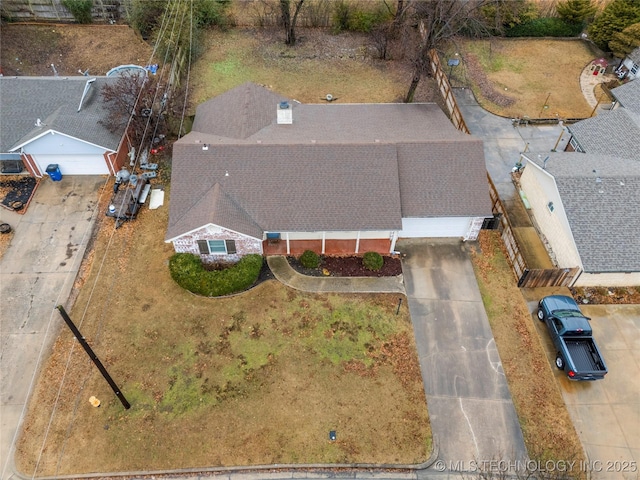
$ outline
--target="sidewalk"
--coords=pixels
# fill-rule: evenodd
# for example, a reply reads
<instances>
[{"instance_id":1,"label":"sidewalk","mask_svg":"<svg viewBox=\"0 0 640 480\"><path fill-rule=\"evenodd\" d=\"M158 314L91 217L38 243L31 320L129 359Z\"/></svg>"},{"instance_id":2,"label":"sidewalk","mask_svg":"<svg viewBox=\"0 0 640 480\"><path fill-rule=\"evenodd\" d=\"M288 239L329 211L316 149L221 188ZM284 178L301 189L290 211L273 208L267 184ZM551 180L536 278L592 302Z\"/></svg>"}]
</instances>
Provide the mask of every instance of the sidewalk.
<instances>
[{"instance_id":1,"label":"sidewalk","mask_svg":"<svg viewBox=\"0 0 640 480\"><path fill-rule=\"evenodd\" d=\"M405 290L402 275L394 277L313 277L300 274L291 267L285 256L268 256L267 262L272 272L278 281L292 288L307 292L330 293L396 293L405 294Z\"/></svg>"}]
</instances>

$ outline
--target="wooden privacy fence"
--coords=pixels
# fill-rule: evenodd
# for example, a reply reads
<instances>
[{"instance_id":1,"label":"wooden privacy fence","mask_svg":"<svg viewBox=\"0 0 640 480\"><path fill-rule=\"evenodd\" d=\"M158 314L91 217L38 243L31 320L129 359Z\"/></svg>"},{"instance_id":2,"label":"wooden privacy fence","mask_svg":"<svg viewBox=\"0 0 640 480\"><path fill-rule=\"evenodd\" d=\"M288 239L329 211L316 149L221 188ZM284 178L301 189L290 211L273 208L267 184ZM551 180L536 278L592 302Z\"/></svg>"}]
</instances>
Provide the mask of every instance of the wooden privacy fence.
<instances>
[{"instance_id":1,"label":"wooden privacy fence","mask_svg":"<svg viewBox=\"0 0 640 480\"><path fill-rule=\"evenodd\" d=\"M507 258L512 267L518 283L518 287L523 288L552 287L550 286L565 287L569 287L573 285L582 271L580 267L547 269L529 269L519 247L506 211L499 197L495 186L490 176L487 175L490 188L490 196L492 204L492 212L500 219L501 235L507 254Z\"/></svg>"},{"instance_id":2,"label":"wooden privacy fence","mask_svg":"<svg viewBox=\"0 0 640 480\"><path fill-rule=\"evenodd\" d=\"M460 110L455 99L449 80L444 72L438 55L435 49L431 49L428 53L429 63L438 87L438 89L442 97L452 122L457 129L465 133L470 134Z\"/></svg>"}]
</instances>

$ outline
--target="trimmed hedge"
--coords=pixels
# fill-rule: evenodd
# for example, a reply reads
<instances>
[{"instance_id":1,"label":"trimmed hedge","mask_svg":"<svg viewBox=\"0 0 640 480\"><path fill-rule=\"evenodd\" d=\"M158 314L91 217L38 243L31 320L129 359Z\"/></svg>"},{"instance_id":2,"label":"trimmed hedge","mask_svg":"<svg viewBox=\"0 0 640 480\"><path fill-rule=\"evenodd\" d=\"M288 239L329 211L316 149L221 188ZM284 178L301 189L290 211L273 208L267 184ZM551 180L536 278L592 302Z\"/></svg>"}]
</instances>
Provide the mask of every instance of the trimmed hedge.
<instances>
[{"instance_id":1,"label":"trimmed hedge","mask_svg":"<svg viewBox=\"0 0 640 480\"><path fill-rule=\"evenodd\" d=\"M214 271L209 271L205 269L198 255L187 253L176 253L170 259L169 264L170 274L174 281L183 288L195 294L211 297L227 295L245 290L252 286L257 280L263 264L263 256L252 254L242 257L237 264L227 269Z\"/></svg>"},{"instance_id":2,"label":"trimmed hedge","mask_svg":"<svg viewBox=\"0 0 640 480\"><path fill-rule=\"evenodd\" d=\"M556 17L547 17L543 18L536 18L509 28L505 32L506 37L574 37L579 35L582 31L583 25L579 23L570 23Z\"/></svg>"},{"instance_id":3,"label":"trimmed hedge","mask_svg":"<svg viewBox=\"0 0 640 480\"><path fill-rule=\"evenodd\" d=\"M373 271L378 271L383 267L384 263L384 259L380 253L374 252L366 252L363 256L363 264L366 269Z\"/></svg>"},{"instance_id":4,"label":"trimmed hedge","mask_svg":"<svg viewBox=\"0 0 640 480\"><path fill-rule=\"evenodd\" d=\"M308 268L318 268L320 264L320 258L318 254L310 250L307 250L300 256L299 260L303 267Z\"/></svg>"}]
</instances>

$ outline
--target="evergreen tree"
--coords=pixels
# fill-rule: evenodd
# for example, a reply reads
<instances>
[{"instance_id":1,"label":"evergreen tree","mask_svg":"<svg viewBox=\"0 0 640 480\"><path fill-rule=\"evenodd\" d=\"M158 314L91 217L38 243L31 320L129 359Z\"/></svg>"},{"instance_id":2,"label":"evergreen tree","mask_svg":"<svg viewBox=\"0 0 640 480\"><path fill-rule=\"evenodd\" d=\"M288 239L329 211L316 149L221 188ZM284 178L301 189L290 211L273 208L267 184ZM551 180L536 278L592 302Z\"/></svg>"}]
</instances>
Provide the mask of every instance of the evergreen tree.
<instances>
[{"instance_id":1,"label":"evergreen tree","mask_svg":"<svg viewBox=\"0 0 640 480\"><path fill-rule=\"evenodd\" d=\"M582 24L592 18L596 9L591 0L566 0L566 1L557 5L556 8L558 15L561 19L569 23L578 24Z\"/></svg>"},{"instance_id":2,"label":"evergreen tree","mask_svg":"<svg viewBox=\"0 0 640 480\"><path fill-rule=\"evenodd\" d=\"M634 50L640 46L640 23L636 23L625 28L622 32L615 32L612 39L609 43L609 48L617 58L624 58Z\"/></svg>"},{"instance_id":3,"label":"evergreen tree","mask_svg":"<svg viewBox=\"0 0 640 480\"><path fill-rule=\"evenodd\" d=\"M594 21L589 28L589 34L594 42L601 48L608 51L609 49L609 43L613 38L614 34L623 30L627 27L636 23L640 22L640 0L613 0Z\"/></svg>"}]
</instances>

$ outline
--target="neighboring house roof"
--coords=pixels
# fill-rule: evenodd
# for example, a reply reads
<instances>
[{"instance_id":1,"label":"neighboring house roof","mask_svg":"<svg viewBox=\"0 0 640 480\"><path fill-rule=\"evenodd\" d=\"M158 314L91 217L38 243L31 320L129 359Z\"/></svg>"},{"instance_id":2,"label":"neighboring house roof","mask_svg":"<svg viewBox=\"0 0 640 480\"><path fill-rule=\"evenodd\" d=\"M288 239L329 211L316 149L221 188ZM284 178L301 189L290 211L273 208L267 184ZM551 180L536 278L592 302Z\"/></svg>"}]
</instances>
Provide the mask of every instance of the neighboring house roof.
<instances>
[{"instance_id":1,"label":"neighboring house roof","mask_svg":"<svg viewBox=\"0 0 640 480\"><path fill-rule=\"evenodd\" d=\"M165 238L170 240L208 224L214 224L259 238L264 231L401 230L403 217L468 216L491 216L482 141L456 130L438 107L431 104L293 104L293 125L279 125L276 121L276 107L283 98L253 84L245 84L199 106L193 131L174 144L169 227ZM230 129L224 116L222 111L231 112ZM257 111L257 119L250 115Z\"/></svg>"},{"instance_id":2,"label":"neighboring house roof","mask_svg":"<svg viewBox=\"0 0 640 480\"><path fill-rule=\"evenodd\" d=\"M611 90L611 92L620 104L621 106L634 113L640 116L640 82L631 81L624 84Z\"/></svg>"},{"instance_id":3,"label":"neighboring house roof","mask_svg":"<svg viewBox=\"0 0 640 480\"><path fill-rule=\"evenodd\" d=\"M633 63L638 64L640 65L640 47L639 47L635 49L628 55L628 57Z\"/></svg>"},{"instance_id":4,"label":"neighboring house roof","mask_svg":"<svg viewBox=\"0 0 640 480\"><path fill-rule=\"evenodd\" d=\"M590 273L640 271L640 222L638 222L638 205L640 205L640 163L617 157L569 152L545 153L549 158L546 163L545 170L554 177L563 206L585 271ZM542 168L544 161L531 154L530 159Z\"/></svg>"},{"instance_id":5,"label":"neighboring house roof","mask_svg":"<svg viewBox=\"0 0 640 480\"><path fill-rule=\"evenodd\" d=\"M608 155L617 154L621 156L632 155L637 155L638 143L640 136L640 114L636 114L625 108L619 108L609 111L604 111L594 117L583 120L567 127L586 153Z\"/></svg>"},{"instance_id":6,"label":"neighboring house roof","mask_svg":"<svg viewBox=\"0 0 640 480\"><path fill-rule=\"evenodd\" d=\"M112 133L99 122L107 117L107 112L102 103L100 93L102 86L109 82L116 82L117 78L77 76L79 77L0 77L0 148L0 152L8 152L28 143L48 131L52 130L113 151L117 149L124 132ZM97 78L86 94L79 112L78 108L87 82L90 78ZM42 126L36 126L37 119L41 120Z\"/></svg>"}]
</instances>

